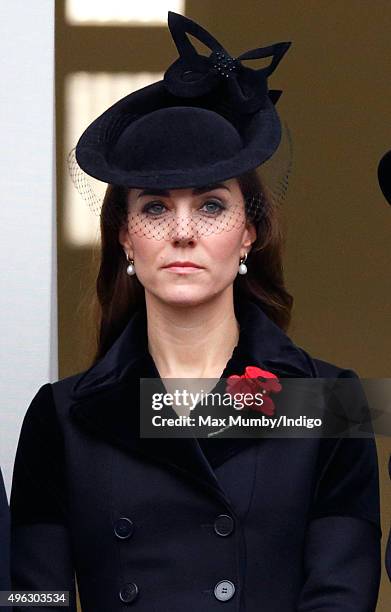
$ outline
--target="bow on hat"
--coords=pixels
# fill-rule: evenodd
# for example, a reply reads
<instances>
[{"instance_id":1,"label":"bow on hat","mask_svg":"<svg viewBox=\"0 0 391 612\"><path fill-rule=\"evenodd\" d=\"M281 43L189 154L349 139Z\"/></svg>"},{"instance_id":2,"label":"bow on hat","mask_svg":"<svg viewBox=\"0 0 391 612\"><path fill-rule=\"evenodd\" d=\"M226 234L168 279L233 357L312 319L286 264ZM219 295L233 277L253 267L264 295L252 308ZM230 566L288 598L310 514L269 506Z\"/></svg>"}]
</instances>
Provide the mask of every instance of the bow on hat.
<instances>
[{"instance_id":1,"label":"bow on hat","mask_svg":"<svg viewBox=\"0 0 391 612\"><path fill-rule=\"evenodd\" d=\"M267 95L275 105L283 91L277 90L268 90L267 77L273 72L292 43L283 42L245 52L237 58L231 57L220 43L208 32L202 27L190 19L174 12L168 11L168 25L180 56L166 71L164 75L164 83L167 89L174 95L181 97L195 97L204 95L212 92L224 82L223 86L228 88L227 96L232 110L241 114L253 113L263 108ZM262 69L254 69L244 66L240 60L267 58L272 57L270 64ZM188 38L187 33L195 37L211 49L212 53L208 56L199 54Z\"/></svg>"}]
</instances>

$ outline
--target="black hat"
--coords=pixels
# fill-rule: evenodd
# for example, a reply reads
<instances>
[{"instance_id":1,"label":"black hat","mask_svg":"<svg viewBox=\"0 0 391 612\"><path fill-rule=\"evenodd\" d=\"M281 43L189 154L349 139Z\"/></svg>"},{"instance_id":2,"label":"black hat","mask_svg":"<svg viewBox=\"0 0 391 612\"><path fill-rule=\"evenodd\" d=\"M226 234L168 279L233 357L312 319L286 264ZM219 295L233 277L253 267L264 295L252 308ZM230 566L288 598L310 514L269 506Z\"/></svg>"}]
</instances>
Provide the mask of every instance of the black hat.
<instances>
[{"instance_id":1,"label":"black hat","mask_svg":"<svg viewBox=\"0 0 391 612\"><path fill-rule=\"evenodd\" d=\"M391 204L391 149L382 157L379 163L378 168L378 178L379 184L383 194L389 203Z\"/></svg>"},{"instance_id":2,"label":"black hat","mask_svg":"<svg viewBox=\"0 0 391 612\"><path fill-rule=\"evenodd\" d=\"M163 79L126 96L114 104L90 124L79 139L75 152L77 163L87 174L103 182L131 187L171 189L202 186L233 178L255 168L270 158L278 147L281 139L281 124L275 106L282 92L268 89L267 79L277 66L291 43L283 42L249 51L236 58L231 57L217 40L197 23L179 14L168 11L168 25L180 56L166 71ZM272 57L268 67L253 69L243 65L240 60ZM186 35L191 34L212 50L209 56L199 54Z\"/></svg>"}]
</instances>

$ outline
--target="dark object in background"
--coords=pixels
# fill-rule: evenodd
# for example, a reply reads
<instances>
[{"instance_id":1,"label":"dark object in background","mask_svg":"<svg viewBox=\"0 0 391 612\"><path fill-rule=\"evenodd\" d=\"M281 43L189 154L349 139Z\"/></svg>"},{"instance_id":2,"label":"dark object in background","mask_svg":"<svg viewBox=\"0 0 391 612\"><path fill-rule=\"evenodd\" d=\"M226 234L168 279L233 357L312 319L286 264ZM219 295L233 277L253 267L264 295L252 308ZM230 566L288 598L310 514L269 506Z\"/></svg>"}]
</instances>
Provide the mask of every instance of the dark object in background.
<instances>
[{"instance_id":1,"label":"dark object in background","mask_svg":"<svg viewBox=\"0 0 391 612\"><path fill-rule=\"evenodd\" d=\"M0 470L0 590L11 590L10 581L10 518L8 500L6 494L1 469ZM5 608L0 605L0 612L4 612L11 609L9 607Z\"/></svg>"},{"instance_id":2,"label":"dark object in background","mask_svg":"<svg viewBox=\"0 0 391 612\"><path fill-rule=\"evenodd\" d=\"M385 563L386 568L388 575L391 581L391 531L390 529L386 546ZM391 454L389 458L388 468L390 480L391 480Z\"/></svg>"},{"instance_id":3,"label":"dark object in background","mask_svg":"<svg viewBox=\"0 0 391 612\"><path fill-rule=\"evenodd\" d=\"M378 167L378 181L383 194L390 205L391 203L391 149L380 160ZM388 575L391 581L391 530L390 530L387 541L385 559L385 564ZM391 457L390 455L388 466L389 475L391 481Z\"/></svg>"},{"instance_id":4,"label":"dark object in background","mask_svg":"<svg viewBox=\"0 0 391 612\"><path fill-rule=\"evenodd\" d=\"M378 168L378 179L380 187L384 196L387 200L390 205L391 203L391 149L383 156L379 163Z\"/></svg>"}]
</instances>

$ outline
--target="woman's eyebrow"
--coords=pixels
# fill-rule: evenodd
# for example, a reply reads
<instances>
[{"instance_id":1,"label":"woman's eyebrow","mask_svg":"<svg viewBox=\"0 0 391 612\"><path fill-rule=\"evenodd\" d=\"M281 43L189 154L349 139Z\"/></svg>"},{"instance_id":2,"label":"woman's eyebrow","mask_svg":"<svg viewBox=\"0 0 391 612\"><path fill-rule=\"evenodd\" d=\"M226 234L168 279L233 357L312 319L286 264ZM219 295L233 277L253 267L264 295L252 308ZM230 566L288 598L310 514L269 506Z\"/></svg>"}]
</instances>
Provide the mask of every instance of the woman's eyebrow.
<instances>
[{"instance_id":1,"label":"woman's eyebrow","mask_svg":"<svg viewBox=\"0 0 391 612\"><path fill-rule=\"evenodd\" d=\"M229 187L222 183L214 183L216 184L209 185L193 188L192 193L193 195L197 195L205 193L219 188L223 188L230 191ZM155 189L152 188L141 191L137 198L139 198L146 195L151 196L158 196L158 195L162 196L169 197L170 193L170 190Z\"/></svg>"}]
</instances>

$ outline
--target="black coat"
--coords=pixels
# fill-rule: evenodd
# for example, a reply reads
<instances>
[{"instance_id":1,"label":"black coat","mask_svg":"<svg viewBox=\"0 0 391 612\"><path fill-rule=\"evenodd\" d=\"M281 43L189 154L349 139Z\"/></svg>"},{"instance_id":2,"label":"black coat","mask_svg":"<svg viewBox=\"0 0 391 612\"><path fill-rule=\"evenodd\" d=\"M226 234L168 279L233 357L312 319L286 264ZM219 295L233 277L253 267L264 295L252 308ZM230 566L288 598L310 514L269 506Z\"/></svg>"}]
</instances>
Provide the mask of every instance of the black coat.
<instances>
[{"instance_id":1,"label":"black coat","mask_svg":"<svg viewBox=\"0 0 391 612\"><path fill-rule=\"evenodd\" d=\"M380 523L377 452L374 438L312 438L210 439L199 442L196 438L156 439L139 437L138 423L139 377L157 377L159 373L147 349L145 309L132 317L123 333L100 362L81 374L43 385L35 395L24 419L16 456L11 497L11 570L14 589L70 590L72 612L75 608L74 569L76 573L83 612L119 612L131 605L140 612L211 612L221 610L247 612L286 612L296 611L371 612L375 610L381 574ZM221 377L243 371L244 365L255 365L294 377L356 377L354 372L311 357L265 315L258 305L246 299L236 313L241 327L239 342Z\"/></svg>"},{"instance_id":2,"label":"black coat","mask_svg":"<svg viewBox=\"0 0 391 612\"><path fill-rule=\"evenodd\" d=\"M8 500L6 494L2 473L0 468L0 590L10 590L10 557L9 559L10 551L10 520ZM0 612L11 609L0 605Z\"/></svg>"}]
</instances>

